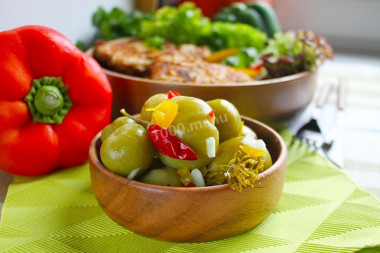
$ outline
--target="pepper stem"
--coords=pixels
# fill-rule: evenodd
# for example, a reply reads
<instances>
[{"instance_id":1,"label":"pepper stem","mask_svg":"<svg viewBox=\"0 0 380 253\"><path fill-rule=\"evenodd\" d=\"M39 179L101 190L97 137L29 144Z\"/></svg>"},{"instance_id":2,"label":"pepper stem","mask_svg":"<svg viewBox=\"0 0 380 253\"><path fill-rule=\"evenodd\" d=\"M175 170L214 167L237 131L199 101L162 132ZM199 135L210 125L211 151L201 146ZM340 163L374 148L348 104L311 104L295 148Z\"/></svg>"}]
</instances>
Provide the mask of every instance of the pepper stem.
<instances>
[{"instance_id":1,"label":"pepper stem","mask_svg":"<svg viewBox=\"0 0 380 253\"><path fill-rule=\"evenodd\" d=\"M33 80L32 86L29 92L25 98L33 118L33 122L38 122L52 124L60 124L71 108L72 104L68 95L68 87L66 87L62 81L61 77L44 77L42 78Z\"/></svg>"},{"instance_id":2,"label":"pepper stem","mask_svg":"<svg viewBox=\"0 0 380 253\"><path fill-rule=\"evenodd\" d=\"M131 115L127 113L125 109L121 109L120 112L125 116L133 120L137 123L141 125L142 126L147 129L150 125L150 123L144 120L142 120L138 118L134 117Z\"/></svg>"}]
</instances>

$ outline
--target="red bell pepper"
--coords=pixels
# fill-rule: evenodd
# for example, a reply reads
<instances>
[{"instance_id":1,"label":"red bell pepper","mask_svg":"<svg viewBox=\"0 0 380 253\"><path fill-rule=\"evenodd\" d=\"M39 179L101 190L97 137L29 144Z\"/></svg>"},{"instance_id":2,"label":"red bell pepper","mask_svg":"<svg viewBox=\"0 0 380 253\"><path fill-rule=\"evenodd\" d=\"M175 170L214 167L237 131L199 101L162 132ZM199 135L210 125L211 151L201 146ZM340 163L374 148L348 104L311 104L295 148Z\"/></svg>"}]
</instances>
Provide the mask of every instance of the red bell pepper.
<instances>
[{"instance_id":1,"label":"red bell pepper","mask_svg":"<svg viewBox=\"0 0 380 253\"><path fill-rule=\"evenodd\" d=\"M211 18L216 14L222 9L236 2L253 2L262 1L266 2L271 5L272 5L273 0L206 0L191 0L190 1L195 3L197 7L201 9L204 16ZM189 0L179 0L177 5L179 5Z\"/></svg>"},{"instance_id":2,"label":"red bell pepper","mask_svg":"<svg viewBox=\"0 0 380 253\"><path fill-rule=\"evenodd\" d=\"M196 187L196 185L195 184L191 182L192 183L190 183L187 185L186 185L182 183L181 184L182 187Z\"/></svg>"},{"instance_id":3,"label":"red bell pepper","mask_svg":"<svg viewBox=\"0 0 380 253\"><path fill-rule=\"evenodd\" d=\"M112 93L110 85L100 66L90 57L78 49L65 37L52 29L40 26L27 26L0 33L0 168L11 173L28 176L40 175L58 168L74 166L87 161L89 144L96 133L109 123L112 97Z\"/></svg>"}]
</instances>

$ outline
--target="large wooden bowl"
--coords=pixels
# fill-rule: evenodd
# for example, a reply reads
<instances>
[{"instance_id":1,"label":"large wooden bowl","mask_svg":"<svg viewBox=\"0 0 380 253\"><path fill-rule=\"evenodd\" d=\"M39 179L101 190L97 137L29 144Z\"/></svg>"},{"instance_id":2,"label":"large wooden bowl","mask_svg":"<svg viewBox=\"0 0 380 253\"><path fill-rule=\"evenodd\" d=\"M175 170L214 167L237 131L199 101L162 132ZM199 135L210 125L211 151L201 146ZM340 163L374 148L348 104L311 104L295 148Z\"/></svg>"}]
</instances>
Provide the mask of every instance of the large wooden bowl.
<instances>
[{"instance_id":1,"label":"large wooden bowl","mask_svg":"<svg viewBox=\"0 0 380 253\"><path fill-rule=\"evenodd\" d=\"M124 108L130 113L134 114L139 113L144 103L149 97L158 93L165 93L171 90L177 91L183 95L196 97L207 101L217 98L223 98L234 104L238 109L241 114L264 122L273 126L277 125L285 120L290 119L305 108L310 102L313 96L317 81L317 71L308 71L284 77L260 81L255 81L244 83L216 84L198 84L200 83L189 84L161 81L157 81L146 78L136 77L120 73L107 69L103 69L107 76L113 90L112 118L120 117L120 109ZM87 53L92 55L93 49L89 49Z\"/></svg>"},{"instance_id":2,"label":"large wooden bowl","mask_svg":"<svg viewBox=\"0 0 380 253\"><path fill-rule=\"evenodd\" d=\"M254 188L248 187L244 188L242 192L233 191L228 185L189 188L157 186L128 179L113 173L102 165L99 158L100 139L98 134L91 143L89 154L90 169L93 191L101 207L109 217L127 229L138 234L155 239L174 242L203 242L226 238L246 232L261 223L271 212L279 201L283 187L285 175L287 152L286 146L280 136L271 128L257 121L244 117L245 124L253 129L265 142L274 162L272 167L260 174Z\"/></svg>"},{"instance_id":3,"label":"large wooden bowl","mask_svg":"<svg viewBox=\"0 0 380 253\"><path fill-rule=\"evenodd\" d=\"M234 104L242 115L248 116L270 124L274 124L292 117L305 108L311 100L317 83L317 72L315 71L302 73L274 79L236 84L221 84L217 85L203 84L194 84L172 83L141 78L118 73L104 68L104 70L111 84L113 91L112 118L120 117L120 109L125 108L128 112L135 113L139 113L144 103L149 97L158 93L165 93L170 90L174 90L184 95L200 98L207 101L217 98L223 98Z\"/></svg>"}]
</instances>

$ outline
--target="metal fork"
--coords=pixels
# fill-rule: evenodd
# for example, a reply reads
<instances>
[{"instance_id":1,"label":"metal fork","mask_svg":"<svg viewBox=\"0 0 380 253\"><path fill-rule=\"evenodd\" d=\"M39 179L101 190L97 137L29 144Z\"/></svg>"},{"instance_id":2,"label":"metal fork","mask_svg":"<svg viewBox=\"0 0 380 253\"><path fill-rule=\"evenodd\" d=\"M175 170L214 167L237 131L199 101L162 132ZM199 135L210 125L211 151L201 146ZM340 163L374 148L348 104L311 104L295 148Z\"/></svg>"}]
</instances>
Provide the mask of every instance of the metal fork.
<instances>
[{"instance_id":1,"label":"metal fork","mask_svg":"<svg viewBox=\"0 0 380 253\"><path fill-rule=\"evenodd\" d=\"M300 139L305 143L315 150L320 150L323 145L329 145L325 141L325 137L318 122L321 115L323 105L326 103L329 94L330 94L332 83L330 82L324 85L320 94L315 108L312 113L312 117L309 122L305 123L297 132L295 136L296 138Z\"/></svg>"}]
</instances>

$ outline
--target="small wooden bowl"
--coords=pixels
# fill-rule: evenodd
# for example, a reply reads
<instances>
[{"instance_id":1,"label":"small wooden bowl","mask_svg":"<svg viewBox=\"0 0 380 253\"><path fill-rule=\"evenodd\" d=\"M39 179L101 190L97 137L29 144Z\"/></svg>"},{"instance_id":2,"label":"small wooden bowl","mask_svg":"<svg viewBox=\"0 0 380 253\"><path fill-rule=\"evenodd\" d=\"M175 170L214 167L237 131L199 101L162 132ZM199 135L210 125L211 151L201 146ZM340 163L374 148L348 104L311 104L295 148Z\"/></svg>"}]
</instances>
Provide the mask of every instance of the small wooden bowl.
<instances>
[{"instance_id":1,"label":"small wooden bowl","mask_svg":"<svg viewBox=\"0 0 380 253\"><path fill-rule=\"evenodd\" d=\"M89 152L90 171L93 190L100 205L107 215L116 222L132 232L155 239L174 242L203 242L221 239L240 234L253 228L262 222L271 212L279 201L282 192L285 176L287 152L285 144L279 135L271 128L253 119L243 117L245 124L253 129L261 139L265 142L273 160L273 166L260 174L254 188L250 187L244 188L242 192L232 191L229 185L187 188L158 186L127 179L112 172L103 166L99 159L100 135L96 136L91 144Z\"/></svg>"}]
</instances>

